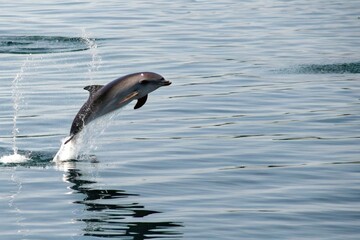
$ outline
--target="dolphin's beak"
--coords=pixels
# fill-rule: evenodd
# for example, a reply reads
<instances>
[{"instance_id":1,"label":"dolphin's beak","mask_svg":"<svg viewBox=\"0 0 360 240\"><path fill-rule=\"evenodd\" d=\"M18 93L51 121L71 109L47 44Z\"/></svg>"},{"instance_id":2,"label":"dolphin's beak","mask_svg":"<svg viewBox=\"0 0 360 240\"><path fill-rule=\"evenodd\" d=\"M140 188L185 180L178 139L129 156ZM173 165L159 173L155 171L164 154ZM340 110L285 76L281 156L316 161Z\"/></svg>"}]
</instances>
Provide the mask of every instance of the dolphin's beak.
<instances>
[{"instance_id":1,"label":"dolphin's beak","mask_svg":"<svg viewBox=\"0 0 360 240\"><path fill-rule=\"evenodd\" d=\"M160 82L161 86L167 86L171 85L171 82L167 80L163 79L165 80L163 80Z\"/></svg>"}]
</instances>

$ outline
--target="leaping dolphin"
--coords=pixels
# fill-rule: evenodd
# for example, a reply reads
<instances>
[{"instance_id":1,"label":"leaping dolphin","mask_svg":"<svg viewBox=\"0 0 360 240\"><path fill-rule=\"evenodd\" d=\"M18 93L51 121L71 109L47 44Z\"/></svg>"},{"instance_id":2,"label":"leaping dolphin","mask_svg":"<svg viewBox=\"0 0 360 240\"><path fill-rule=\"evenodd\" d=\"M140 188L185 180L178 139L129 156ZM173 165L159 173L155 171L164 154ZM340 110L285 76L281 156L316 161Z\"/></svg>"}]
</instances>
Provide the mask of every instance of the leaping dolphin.
<instances>
[{"instance_id":1,"label":"leaping dolphin","mask_svg":"<svg viewBox=\"0 0 360 240\"><path fill-rule=\"evenodd\" d=\"M171 82L166 80L159 74L151 72L140 72L127 75L119 78L105 85L93 85L87 86L83 89L88 90L90 94L88 99L81 108L73 120L70 132L70 136L65 144L75 137L87 124L97 118L109 113L126 105L136 99L137 102L133 109L137 109L141 107L146 103L149 93L150 93L162 86L167 86L171 84Z\"/></svg>"}]
</instances>

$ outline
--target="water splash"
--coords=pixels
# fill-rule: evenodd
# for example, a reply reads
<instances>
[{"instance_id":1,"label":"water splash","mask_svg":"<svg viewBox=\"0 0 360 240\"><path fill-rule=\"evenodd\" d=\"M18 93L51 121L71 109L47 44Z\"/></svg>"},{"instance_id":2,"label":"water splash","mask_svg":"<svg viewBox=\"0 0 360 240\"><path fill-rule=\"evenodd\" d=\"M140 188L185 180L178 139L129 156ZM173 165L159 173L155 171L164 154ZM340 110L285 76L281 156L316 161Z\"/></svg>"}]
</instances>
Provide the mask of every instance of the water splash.
<instances>
[{"instance_id":1,"label":"water splash","mask_svg":"<svg viewBox=\"0 0 360 240\"><path fill-rule=\"evenodd\" d=\"M22 95L20 89L20 83L23 79L23 76L29 62L29 59L31 55L29 55L24 62L21 67L20 71L16 75L13 81L12 82L12 92L13 108L14 112L13 117L12 141L12 147L13 153L14 154L1 157L0 160L1 163L18 163L26 161L29 159L27 156L19 154L18 152L17 141L17 136L19 132L19 128L17 126L17 122L20 108L22 99Z\"/></svg>"},{"instance_id":2,"label":"water splash","mask_svg":"<svg viewBox=\"0 0 360 240\"><path fill-rule=\"evenodd\" d=\"M14 112L13 119L13 128L12 132L13 136L13 147L14 155L18 154L18 149L16 145L16 139L17 135L19 132L19 130L17 126L17 120L20 107L20 101L22 97L22 95L19 89L19 83L23 78L23 76L24 70L28 61L28 57L25 62L23 64L21 68L19 73L17 73L12 83L12 90L13 108Z\"/></svg>"},{"instance_id":3,"label":"water splash","mask_svg":"<svg viewBox=\"0 0 360 240\"><path fill-rule=\"evenodd\" d=\"M70 136L63 139L60 148L54 157L52 161L58 162L81 158L87 158L90 151L90 149L96 149L95 136L95 131L92 127L88 127L83 129L83 131L66 144L65 144L70 138ZM90 85L94 84L94 78L101 64L102 60L98 53L98 47L96 42L94 38L91 38L84 28L81 37L87 46L90 52L91 56L91 60L88 64L88 79ZM94 125L103 126L99 128L104 130L99 132L103 132L106 127L104 124L101 124L101 120L97 121ZM96 126L95 129L99 129Z\"/></svg>"},{"instance_id":4,"label":"water splash","mask_svg":"<svg viewBox=\"0 0 360 240\"><path fill-rule=\"evenodd\" d=\"M95 120L91 122L83 128L83 130L70 140L71 136L69 136L63 139L60 148L56 154L53 159L54 162L61 162L65 161L78 159L85 160L89 159L94 160L94 157L90 155L91 151L96 150L98 143L97 139L102 135L109 126L113 124L112 119L118 115L119 115L121 111L115 111L117 112L110 113Z\"/></svg>"},{"instance_id":5,"label":"water splash","mask_svg":"<svg viewBox=\"0 0 360 240\"><path fill-rule=\"evenodd\" d=\"M2 156L0 159L0 163L6 164L11 163L21 163L27 161L29 158L27 156L21 155L17 153L14 153L16 154Z\"/></svg>"},{"instance_id":6,"label":"water splash","mask_svg":"<svg viewBox=\"0 0 360 240\"><path fill-rule=\"evenodd\" d=\"M87 46L91 55L91 60L89 64L88 62L88 77L90 82L90 86L94 84L93 79L99 68L101 66L102 60L101 56L99 56L98 51L98 46L94 38L91 38L89 34L87 33L85 29L83 29L82 32L82 37L81 37Z\"/></svg>"},{"instance_id":7,"label":"water splash","mask_svg":"<svg viewBox=\"0 0 360 240\"><path fill-rule=\"evenodd\" d=\"M77 138L73 138L72 140L68 141L71 137L72 136L70 136L63 139L62 138L62 142L60 148L56 154L53 159L53 161L58 162L70 160L75 159L77 159L79 152L81 148L80 144L78 143Z\"/></svg>"}]
</instances>

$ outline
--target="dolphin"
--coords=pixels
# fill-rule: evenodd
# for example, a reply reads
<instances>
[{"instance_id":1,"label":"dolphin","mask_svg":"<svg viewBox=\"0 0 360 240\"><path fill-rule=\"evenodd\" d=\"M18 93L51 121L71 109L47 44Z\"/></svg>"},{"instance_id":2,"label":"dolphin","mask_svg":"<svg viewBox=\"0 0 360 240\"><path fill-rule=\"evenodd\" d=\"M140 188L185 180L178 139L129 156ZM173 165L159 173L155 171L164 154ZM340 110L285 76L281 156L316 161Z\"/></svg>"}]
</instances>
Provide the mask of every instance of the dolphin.
<instances>
[{"instance_id":1,"label":"dolphin","mask_svg":"<svg viewBox=\"0 0 360 240\"><path fill-rule=\"evenodd\" d=\"M70 131L70 137L66 140L65 144L75 137L88 123L100 117L116 110L128 104L134 100L138 100L133 109L137 109L143 106L147 102L148 94L163 86L167 86L171 84L171 82L165 79L159 74L151 72L140 72L127 75L114 80L106 85L90 85L83 88L89 92L89 97L88 99L81 108L73 120Z\"/></svg>"}]
</instances>

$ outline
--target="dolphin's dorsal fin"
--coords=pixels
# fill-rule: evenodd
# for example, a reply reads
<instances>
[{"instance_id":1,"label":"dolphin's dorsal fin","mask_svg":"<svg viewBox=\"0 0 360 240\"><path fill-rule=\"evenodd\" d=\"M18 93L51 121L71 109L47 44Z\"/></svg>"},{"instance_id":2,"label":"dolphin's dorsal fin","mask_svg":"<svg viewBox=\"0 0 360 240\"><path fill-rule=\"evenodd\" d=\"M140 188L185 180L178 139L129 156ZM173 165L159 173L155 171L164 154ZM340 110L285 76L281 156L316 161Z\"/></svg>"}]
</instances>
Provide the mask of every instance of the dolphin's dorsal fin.
<instances>
[{"instance_id":1,"label":"dolphin's dorsal fin","mask_svg":"<svg viewBox=\"0 0 360 240\"><path fill-rule=\"evenodd\" d=\"M146 103L148 96L149 95L145 95L144 97L138 99L138 100L135 106L134 105L134 109L137 109L141 107Z\"/></svg>"},{"instance_id":2,"label":"dolphin's dorsal fin","mask_svg":"<svg viewBox=\"0 0 360 240\"><path fill-rule=\"evenodd\" d=\"M89 91L90 95L91 96L104 86L105 85L90 85L85 87L84 86L84 90L85 90Z\"/></svg>"}]
</instances>

